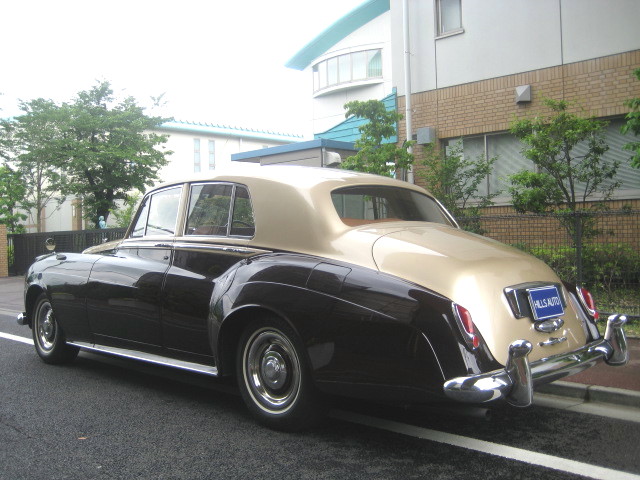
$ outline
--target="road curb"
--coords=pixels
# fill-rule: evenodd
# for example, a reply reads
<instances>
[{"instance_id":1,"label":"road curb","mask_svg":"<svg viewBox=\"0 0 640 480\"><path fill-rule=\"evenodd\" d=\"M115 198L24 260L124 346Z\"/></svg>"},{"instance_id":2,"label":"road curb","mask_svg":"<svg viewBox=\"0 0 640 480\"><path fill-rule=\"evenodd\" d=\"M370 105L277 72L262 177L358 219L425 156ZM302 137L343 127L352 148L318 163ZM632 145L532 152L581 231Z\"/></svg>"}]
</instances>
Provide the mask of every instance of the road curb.
<instances>
[{"instance_id":1,"label":"road curb","mask_svg":"<svg viewBox=\"0 0 640 480\"><path fill-rule=\"evenodd\" d=\"M537 392L558 396L578 399L588 403L604 403L631 407L640 408L640 392L617 388L583 384L571 382L556 381L550 384L544 385L536 389Z\"/></svg>"}]
</instances>

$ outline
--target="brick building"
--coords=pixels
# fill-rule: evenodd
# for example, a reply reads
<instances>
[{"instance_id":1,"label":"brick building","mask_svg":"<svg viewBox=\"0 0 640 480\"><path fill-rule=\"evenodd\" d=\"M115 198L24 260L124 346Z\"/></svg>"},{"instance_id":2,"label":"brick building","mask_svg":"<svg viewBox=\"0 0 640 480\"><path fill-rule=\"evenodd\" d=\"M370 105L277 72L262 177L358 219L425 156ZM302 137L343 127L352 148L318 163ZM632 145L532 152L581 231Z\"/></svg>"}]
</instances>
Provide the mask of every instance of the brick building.
<instances>
[{"instance_id":1,"label":"brick building","mask_svg":"<svg viewBox=\"0 0 640 480\"><path fill-rule=\"evenodd\" d=\"M297 53L287 65L307 72L314 105L313 134L320 138L335 138L335 131L351 142L360 134L344 118L344 102L351 100L385 99L398 104L394 106L412 122L411 137L445 147L461 142L465 156L498 156L494 171L482 186L482 192L505 192L505 176L534 166L521 155L522 144L507 131L513 119L547 113L543 98L576 102L574 108L610 122L606 135L610 147L606 159L621 161L617 179L624 183L615 196L622 204L640 208L640 172L631 168L623 145L631 140L619 132L628 109L622 104L627 99L640 96L640 84L631 73L640 66L640 37L636 26L640 13L640 1L629 0L366 0L356 9L337 21ZM356 79L355 56L373 51L377 54ZM496 198L497 205L508 206L510 199L505 193ZM405 122L399 125L399 140L407 139ZM418 166L424 155L419 144L414 150ZM410 110L406 111L406 89L411 91Z\"/></svg>"},{"instance_id":2,"label":"brick building","mask_svg":"<svg viewBox=\"0 0 640 480\"><path fill-rule=\"evenodd\" d=\"M615 197L622 204L640 209L640 171L629 166L630 153L621 149L632 138L621 135L620 128L628 108L622 104L627 99L640 96L640 83L631 73L640 66L640 41L635 20L640 17L640 2L632 0L488 0L480 2L471 0L391 0L393 82L398 90L398 110L404 113L406 108L406 90L403 34L409 33L411 110L412 136L427 127L442 148L461 141L464 155L498 157L493 173L482 186L482 192L497 193L506 189L505 177L524 168L533 169L533 165L521 155L522 144L507 131L514 119L550 113L543 103L545 98L575 102L571 109L609 121L605 137L611 149L604 155L608 161L621 161L617 180L623 182ZM497 198L497 205L507 205L510 199L504 193ZM418 145L414 151L418 165L423 157L422 148ZM406 122L399 126L399 138L406 138ZM409 21L403 24L403 10Z\"/></svg>"}]
</instances>

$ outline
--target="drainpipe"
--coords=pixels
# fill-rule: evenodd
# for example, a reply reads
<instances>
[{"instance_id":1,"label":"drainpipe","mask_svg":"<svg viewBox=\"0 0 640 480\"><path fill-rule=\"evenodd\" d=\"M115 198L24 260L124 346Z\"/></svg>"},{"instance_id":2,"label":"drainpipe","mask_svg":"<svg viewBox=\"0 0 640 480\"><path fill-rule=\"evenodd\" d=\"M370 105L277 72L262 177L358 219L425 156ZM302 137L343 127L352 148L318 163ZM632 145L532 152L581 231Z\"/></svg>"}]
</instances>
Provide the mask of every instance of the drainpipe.
<instances>
[{"instance_id":1,"label":"drainpipe","mask_svg":"<svg viewBox=\"0 0 640 480\"><path fill-rule=\"evenodd\" d=\"M405 101L405 111L406 141L412 141L412 123L411 92L411 80L410 57L409 13L408 0L403 0L403 15L404 57L404 79ZM410 183L414 183L413 170L411 166L407 171L406 180ZM409 153L413 153L413 146L408 149Z\"/></svg>"}]
</instances>

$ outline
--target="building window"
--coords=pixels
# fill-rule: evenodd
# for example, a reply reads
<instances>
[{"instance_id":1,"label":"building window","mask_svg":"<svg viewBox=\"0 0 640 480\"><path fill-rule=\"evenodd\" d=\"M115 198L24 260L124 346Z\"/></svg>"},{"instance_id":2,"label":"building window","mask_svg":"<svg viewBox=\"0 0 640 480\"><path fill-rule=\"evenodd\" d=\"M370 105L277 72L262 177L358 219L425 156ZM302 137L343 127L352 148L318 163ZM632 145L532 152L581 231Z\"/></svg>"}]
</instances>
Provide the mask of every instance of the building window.
<instances>
[{"instance_id":1,"label":"building window","mask_svg":"<svg viewBox=\"0 0 640 480\"><path fill-rule=\"evenodd\" d=\"M215 140L209 140L208 143L209 166L209 170L215 170Z\"/></svg>"},{"instance_id":2,"label":"building window","mask_svg":"<svg viewBox=\"0 0 640 480\"><path fill-rule=\"evenodd\" d=\"M194 168L194 172L197 172L196 173L201 171L201 167L200 146L200 139L195 139L193 140L194 146L194 163L193 161Z\"/></svg>"},{"instance_id":3,"label":"building window","mask_svg":"<svg viewBox=\"0 0 640 480\"><path fill-rule=\"evenodd\" d=\"M511 198L508 192L509 183L508 176L523 170L536 171L534 163L523 156L521 152L525 146L521 141L509 133L498 133L469 137L450 139L443 142L446 149L462 143L462 154L470 161L481 157L490 158L497 157L492 172L478 188L478 195L499 194L493 201L498 204L511 204ZM629 153L623 149L623 145L629 140L619 132L624 120L620 119L613 119L609 124L605 132L605 140L610 148L603 156L604 160L610 163L619 162L619 167L615 179L608 182L620 181L621 185L614 193L613 198L637 196L640 191L640 177L628 162ZM579 145L575 147L574 155L579 156L586 151L586 145ZM583 190L584 186L578 182L577 191Z\"/></svg>"},{"instance_id":4,"label":"building window","mask_svg":"<svg viewBox=\"0 0 640 480\"><path fill-rule=\"evenodd\" d=\"M372 79L382 78L382 57L380 49L355 52L330 58L319 63L313 66L314 92L317 92L326 88L348 83Z\"/></svg>"},{"instance_id":5,"label":"building window","mask_svg":"<svg viewBox=\"0 0 640 480\"><path fill-rule=\"evenodd\" d=\"M453 33L462 32L461 9L461 0L435 0L436 9L437 31L437 35L441 36Z\"/></svg>"}]
</instances>

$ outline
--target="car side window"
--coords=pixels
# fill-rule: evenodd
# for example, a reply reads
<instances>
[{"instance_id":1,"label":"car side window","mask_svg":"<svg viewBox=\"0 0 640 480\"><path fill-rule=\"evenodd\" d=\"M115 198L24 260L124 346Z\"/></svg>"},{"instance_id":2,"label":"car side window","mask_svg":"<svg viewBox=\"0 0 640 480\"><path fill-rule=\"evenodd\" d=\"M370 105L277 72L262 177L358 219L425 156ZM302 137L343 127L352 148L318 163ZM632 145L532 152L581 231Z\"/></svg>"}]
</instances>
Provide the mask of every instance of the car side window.
<instances>
[{"instance_id":1,"label":"car side window","mask_svg":"<svg viewBox=\"0 0 640 480\"><path fill-rule=\"evenodd\" d=\"M196 184L191 187L186 233L188 235L231 236L253 236L255 232L254 218L249 194L245 186L222 183L213 183L211 184Z\"/></svg>"},{"instance_id":2,"label":"car side window","mask_svg":"<svg viewBox=\"0 0 640 480\"><path fill-rule=\"evenodd\" d=\"M186 231L187 235L205 235L226 236L227 234L233 186L229 184L199 184L191 186L189 208Z\"/></svg>"},{"instance_id":3,"label":"car side window","mask_svg":"<svg viewBox=\"0 0 640 480\"><path fill-rule=\"evenodd\" d=\"M182 187L174 187L154 193L144 201L140 208L141 209L131 236L134 237L140 237L146 235L175 235L178 212Z\"/></svg>"},{"instance_id":4,"label":"car side window","mask_svg":"<svg viewBox=\"0 0 640 480\"><path fill-rule=\"evenodd\" d=\"M255 227L252 207L251 202L247 188L243 186L236 186L235 190L234 201L233 214L230 234L233 236L245 236L252 237L255 233Z\"/></svg>"}]
</instances>

